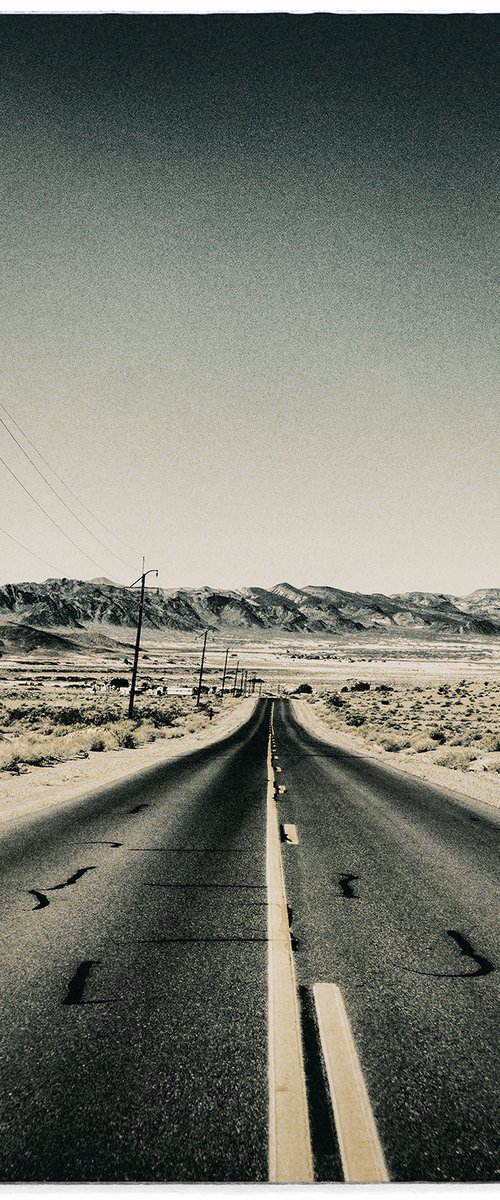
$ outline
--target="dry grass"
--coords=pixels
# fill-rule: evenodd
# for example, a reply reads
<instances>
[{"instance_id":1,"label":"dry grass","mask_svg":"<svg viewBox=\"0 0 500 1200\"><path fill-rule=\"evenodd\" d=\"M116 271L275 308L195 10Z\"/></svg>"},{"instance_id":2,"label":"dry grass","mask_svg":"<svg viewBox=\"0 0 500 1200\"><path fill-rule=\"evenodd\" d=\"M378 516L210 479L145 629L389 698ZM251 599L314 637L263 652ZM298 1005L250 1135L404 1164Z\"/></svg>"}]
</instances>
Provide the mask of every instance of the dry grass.
<instances>
[{"instance_id":1,"label":"dry grass","mask_svg":"<svg viewBox=\"0 0 500 1200\"><path fill-rule=\"evenodd\" d=\"M433 684L418 684L400 681L396 684L372 683L362 680L351 680L335 691L324 691L315 700L320 702L321 714L331 727L339 730L356 732L367 742L394 753L425 754L436 764L459 770L479 769L500 772L500 681L462 680L456 682L444 681Z\"/></svg>"},{"instance_id":2,"label":"dry grass","mask_svg":"<svg viewBox=\"0 0 500 1200\"><path fill-rule=\"evenodd\" d=\"M29 703L20 700L18 691L4 692L0 704L0 771L18 772L31 766L49 766L54 763L87 756L91 752L103 752L121 749L135 749L159 738L180 736L200 728L209 721L208 704L197 707L191 698L138 697L134 720L127 719L127 697L89 696L75 699L75 694L57 690L40 689L36 694L30 693ZM210 706L215 714L220 704L211 698Z\"/></svg>"}]
</instances>

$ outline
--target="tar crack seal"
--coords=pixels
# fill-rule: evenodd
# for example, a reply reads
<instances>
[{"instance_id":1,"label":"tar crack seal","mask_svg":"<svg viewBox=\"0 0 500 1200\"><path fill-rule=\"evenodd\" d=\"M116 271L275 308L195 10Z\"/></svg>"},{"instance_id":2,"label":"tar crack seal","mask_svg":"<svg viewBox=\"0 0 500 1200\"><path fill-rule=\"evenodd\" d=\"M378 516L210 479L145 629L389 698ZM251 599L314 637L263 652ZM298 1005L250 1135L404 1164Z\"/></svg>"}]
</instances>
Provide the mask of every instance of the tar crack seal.
<instances>
[{"instance_id":1,"label":"tar crack seal","mask_svg":"<svg viewBox=\"0 0 500 1200\"><path fill-rule=\"evenodd\" d=\"M84 960L79 965L74 975L70 980L68 984L67 993L66 997L62 1000L62 1004L69 1005L88 1003L82 999L87 979L94 965L99 965L101 960Z\"/></svg>"},{"instance_id":2,"label":"tar crack seal","mask_svg":"<svg viewBox=\"0 0 500 1200\"><path fill-rule=\"evenodd\" d=\"M356 875L344 873L339 879L339 883L343 896L348 899L358 899L359 897L351 886L351 884L360 878Z\"/></svg>"}]
</instances>

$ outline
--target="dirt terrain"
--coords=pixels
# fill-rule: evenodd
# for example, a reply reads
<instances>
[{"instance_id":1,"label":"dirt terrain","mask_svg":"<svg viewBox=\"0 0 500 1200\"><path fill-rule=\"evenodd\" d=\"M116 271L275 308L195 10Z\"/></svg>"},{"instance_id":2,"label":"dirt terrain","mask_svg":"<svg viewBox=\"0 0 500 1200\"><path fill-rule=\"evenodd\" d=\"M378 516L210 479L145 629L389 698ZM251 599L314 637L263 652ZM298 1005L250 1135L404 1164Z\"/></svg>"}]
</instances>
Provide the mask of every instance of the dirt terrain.
<instances>
[{"instance_id":1,"label":"dirt terrain","mask_svg":"<svg viewBox=\"0 0 500 1200\"><path fill-rule=\"evenodd\" d=\"M223 721L238 700L231 696L236 668L247 671L256 695L292 695L301 686L312 688L311 707L325 729L357 749L429 777L429 770L444 772L452 788L468 779L467 788L484 794L487 781L496 794L500 785L500 638L469 637L436 639L415 634L369 634L317 639L308 637L243 640L243 636L223 639L213 633L208 640L203 683L208 689L199 708L191 696L157 696L158 688L195 687L199 673L201 646L199 637L145 630L135 720L127 720L128 696L110 688L113 678L130 679L132 657L129 638L110 650L103 644L55 653L52 644L38 644L29 652L4 651L0 666L0 794L13 790L27 799L34 788L47 794L50 779L65 780L68 789L85 778L112 777L114 769L136 771L144 760L169 752L165 743L198 735L212 723L214 732L221 719L220 689L226 652L228 656ZM100 760L102 767L88 766Z\"/></svg>"},{"instance_id":2,"label":"dirt terrain","mask_svg":"<svg viewBox=\"0 0 500 1200\"><path fill-rule=\"evenodd\" d=\"M500 808L500 726L498 682L482 689L480 684L463 681L458 690L457 702L466 693L464 712L457 719L443 707L442 697L453 695L453 685L444 683L437 685L400 685L397 695L394 685L381 684L383 701L376 699L368 692L357 691L351 696L342 691L304 697L293 702L298 718L312 733L333 745L419 777L453 793ZM416 691L419 709L416 713L412 700ZM345 704L341 710L336 703L337 695ZM385 687L392 691L389 699ZM383 702L388 699L388 708Z\"/></svg>"}]
</instances>

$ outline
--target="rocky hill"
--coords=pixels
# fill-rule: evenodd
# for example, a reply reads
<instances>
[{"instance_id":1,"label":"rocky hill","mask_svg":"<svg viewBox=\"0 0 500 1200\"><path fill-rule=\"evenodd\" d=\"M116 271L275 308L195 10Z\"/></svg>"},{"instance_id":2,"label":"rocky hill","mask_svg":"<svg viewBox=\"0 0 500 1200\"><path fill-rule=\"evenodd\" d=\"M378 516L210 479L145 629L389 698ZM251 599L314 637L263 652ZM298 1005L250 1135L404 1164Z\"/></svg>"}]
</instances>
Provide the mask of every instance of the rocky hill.
<instances>
[{"instance_id":1,"label":"rocky hill","mask_svg":"<svg viewBox=\"0 0 500 1200\"><path fill-rule=\"evenodd\" d=\"M399 631L426 631L430 634L476 634L486 636L500 635L500 589L483 589L464 597L418 592L394 595L356 593L325 586L295 587L284 582L269 590L253 587L240 590L219 590L207 587L196 589L149 589L146 594L144 620L145 628L195 633L206 628L236 632L246 630L250 636L265 633L325 636L374 630ZM104 580L84 581L64 579L47 579L44 583L7 584L0 589L0 621L5 624L13 622L44 630L94 630L108 626L130 630L137 623L138 591L125 588Z\"/></svg>"}]
</instances>

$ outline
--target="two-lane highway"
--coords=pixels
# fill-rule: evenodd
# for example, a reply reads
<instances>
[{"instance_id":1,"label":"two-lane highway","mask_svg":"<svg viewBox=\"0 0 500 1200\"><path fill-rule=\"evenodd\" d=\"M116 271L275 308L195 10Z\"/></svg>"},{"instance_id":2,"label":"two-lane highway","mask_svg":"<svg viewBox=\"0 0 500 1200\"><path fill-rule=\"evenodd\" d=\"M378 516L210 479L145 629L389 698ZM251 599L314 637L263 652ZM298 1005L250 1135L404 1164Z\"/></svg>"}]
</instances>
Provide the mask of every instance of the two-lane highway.
<instances>
[{"instance_id":1,"label":"two-lane highway","mask_svg":"<svg viewBox=\"0 0 500 1200\"><path fill-rule=\"evenodd\" d=\"M283 826L282 857L293 944L291 980L297 984L315 1178L341 1180L346 1172L332 1120L325 1021L318 1033L318 984L337 985L349 1022L384 1166L393 1180L491 1180L499 1177L497 1112L500 1063L498 1048L498 817L425 784L324 744L300 727L286 702L274 704L272 754L268 760L271 703L262 700L244 727L219 743L14 826L0 837L2 967L0 1176L5 1180L259 1181L269 1178L273 1032L288 1036L280 960L272 958L272 929L288 942L287 920L277 911L278 873L268 850L274 817ZM280 1093L280 1154L287 1151L286 1089ZM332 1101L346 1105L346 1087Z\"/></svg>"}]
</instances>

